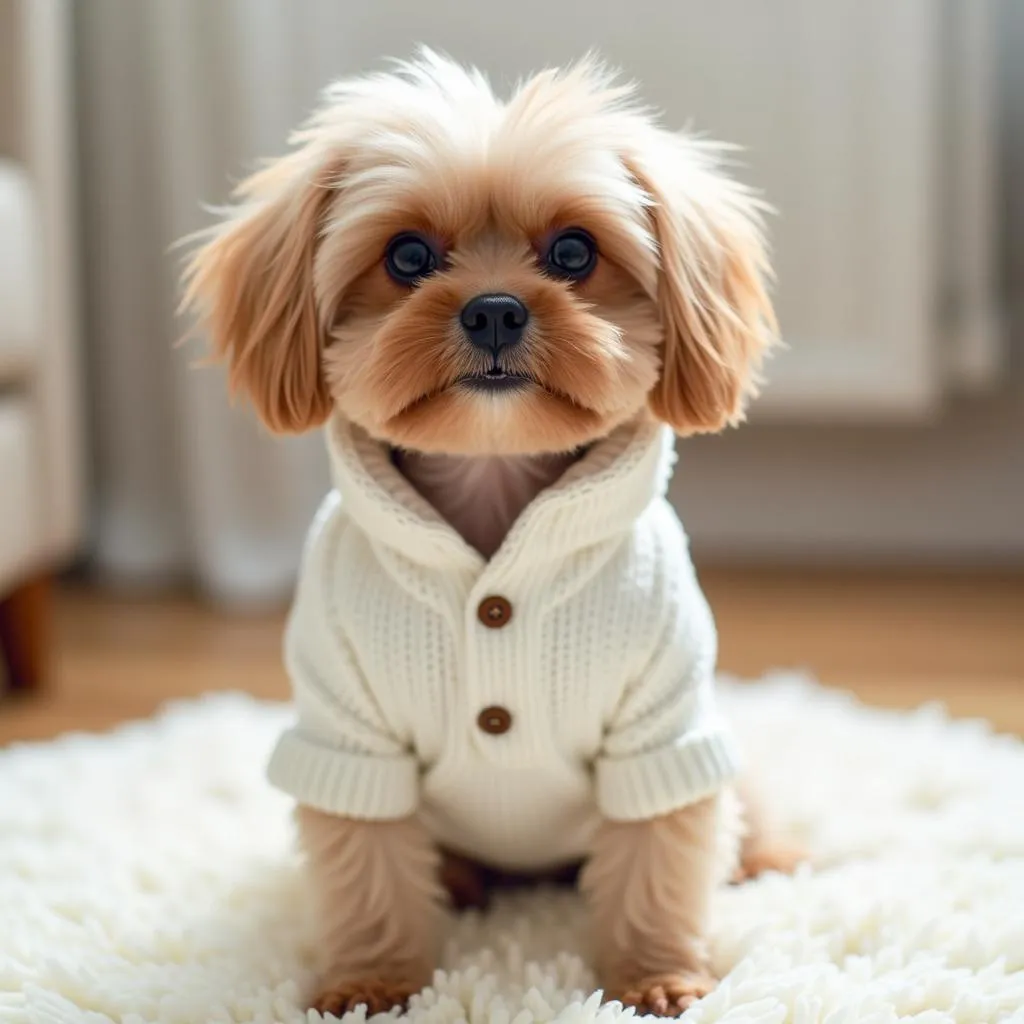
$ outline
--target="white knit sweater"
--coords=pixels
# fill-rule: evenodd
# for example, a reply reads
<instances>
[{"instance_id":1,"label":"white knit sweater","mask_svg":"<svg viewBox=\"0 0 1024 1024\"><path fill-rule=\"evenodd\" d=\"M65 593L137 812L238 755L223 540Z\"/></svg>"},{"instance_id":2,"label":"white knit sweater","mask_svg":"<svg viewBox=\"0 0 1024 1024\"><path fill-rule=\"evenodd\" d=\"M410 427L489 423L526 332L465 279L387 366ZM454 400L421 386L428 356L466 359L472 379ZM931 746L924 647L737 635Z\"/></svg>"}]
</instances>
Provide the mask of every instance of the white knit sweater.
<instances>
[{"instance_id":1,"label":"white knit sweater","mask_svg":"<svg viewBox=\"0 0 1024 1024\"><path fill-rule=\"evenodd\" d=\"M311 530L284 646L299 719L280 739L269 766L270 780L305 805L353 818L388 819L418 813L440 844L506 869L537 869L585 856L600 816L623 820L658 816L715 792L735 775L736 759L730 735L716 714L712 690L716 643L713 621L695 577L683 528L664 497L674 457L671 432L645 420L620 429L598 444L527 507L494 557L487 562L438 516L395 468L386 447L339 419L328 428L335 491L324 501ZM494 596L507 600L500 623L481 621L480 603ZM480 710L496 707L496 715L480 724Z\"/></svg>"}]
</instances>

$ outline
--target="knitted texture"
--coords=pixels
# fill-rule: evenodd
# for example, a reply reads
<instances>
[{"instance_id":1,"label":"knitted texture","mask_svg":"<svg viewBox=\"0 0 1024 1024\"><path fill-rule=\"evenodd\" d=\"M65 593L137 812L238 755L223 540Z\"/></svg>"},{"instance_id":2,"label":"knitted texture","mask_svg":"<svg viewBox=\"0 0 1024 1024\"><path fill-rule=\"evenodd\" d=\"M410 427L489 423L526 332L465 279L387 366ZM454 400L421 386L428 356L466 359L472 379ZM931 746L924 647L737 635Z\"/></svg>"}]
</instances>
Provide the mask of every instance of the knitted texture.
<instances>
[{"instance_id":1,"label":"knitted texture","mask_svg":"<svg viewBox=\"0 0 1024 1024\"><path fill-rule=\"evenodd\" d=\"M715 792L736 774L737 760L729 733L716 713L712 683L717 644L712 617L697 583L682 526L664 496L674 457L671 432L647 420L624 426L596 446L526 508L493 558L485 560L436 514L394 467L387 448L339 418L328 429L334 489L321 507L308 539L284 646L299 719L279 742L268 769L271 781L304 804L338 815L372 819L397 818L417 811L440 843L504 868L536 869L584 856L601 816L627 821L661 815ZM484 600L498 595L511 603L510 620L493 629L481 622L477 611ZM512 726L498 735L477 724L481 709L496 706L509 711Z\"/></svg>"}]
</instances>

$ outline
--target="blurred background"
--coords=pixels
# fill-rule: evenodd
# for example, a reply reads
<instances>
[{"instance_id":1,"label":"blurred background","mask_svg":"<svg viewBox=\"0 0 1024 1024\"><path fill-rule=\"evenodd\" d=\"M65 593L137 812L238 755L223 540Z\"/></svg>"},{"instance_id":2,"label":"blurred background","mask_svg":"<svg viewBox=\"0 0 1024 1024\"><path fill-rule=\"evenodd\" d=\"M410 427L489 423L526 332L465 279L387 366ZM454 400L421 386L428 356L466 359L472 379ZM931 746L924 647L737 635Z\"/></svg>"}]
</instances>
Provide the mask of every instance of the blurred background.
<instances>
[{"instance_id":1,"label":"blurred background","mask_svg":"<svg viewBox=\"0 0 1024 1024\"><path fill-rule=\"evenodd\" d=\"M721 627L723 668L746 675L797 664L872 701L904 707L939 698L958 714L988 716L999 728L1024 732L1024 58L1024 4L1016 0L675 0L592 0L587 4L374 0L0 0L0 638L7 691L28 697L0 704L0 742L107 724L152 711L163 699L228 686L281 697L287 689L276 651L305 528L328 483L320 438L269 439L247 409L228 405L222 372L190 368L202 347L174 348L187 326L175 318L180 260L171 243L211 220L203 204L218 204L258 157L276 154L331 78L372 69L423 42L483 67L502 90L528 71L573 60L592 47L635 79L669 122L742 145L738 174L772 201L778 311L788 349L769 366L770 385L742 430L682 443L673 491Z\"/></svg>"}]
</instances>

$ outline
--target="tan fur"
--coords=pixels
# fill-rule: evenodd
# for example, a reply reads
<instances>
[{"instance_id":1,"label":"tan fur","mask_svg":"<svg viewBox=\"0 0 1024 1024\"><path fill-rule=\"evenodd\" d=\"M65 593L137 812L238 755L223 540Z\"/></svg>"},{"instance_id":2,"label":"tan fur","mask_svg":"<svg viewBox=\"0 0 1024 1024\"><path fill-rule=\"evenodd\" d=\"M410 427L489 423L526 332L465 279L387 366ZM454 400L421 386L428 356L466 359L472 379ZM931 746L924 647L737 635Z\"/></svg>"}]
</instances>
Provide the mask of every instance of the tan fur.
<instances>
[{"instance_id":1,"label":"tan fur","mask_svg":"<svg viewBox=\"0 0 1024 1024\"><path fill-rule=\"evenodd\" d=\"M478 550L491 555L522 508L557 476L578 450L638 416L656 415L681 433L715 430L739 420L774 334L758 200L721 173L716 147L665 130L594 60L529 78L507 102L498 99L480 74L428 53L394 72L343 81L328 89L321 107L293 138L291 151L245 181L220 224L201 235L186 273L185 307L196 312L236 389L248 395L270 430L289 433L313 428L334 411L394 448L410 479ZM674 1014L710 987L703 948L709 892L724 863L715 848L724 802L709 800L656 821L606 825L583 880L596 915L600 971L609 991L656 1012ZM432 968L438 857L417 823L357 823L301 809L298 822L322 916L323 990L316 1005L337 1013L365 1000L373 1011L397 1004L427 979ZM459 312L472 297L493 292L513 293L530 311L523 341L493 357L470 345L459 326ZM390 239L410 230L429 238L442 259L436 273L409 288L392 281L383 264ZM553 236L569 228L585 229L598 243L598 267L584 282L561 281L541 261ZM521 390L487 395L467 388L461 378L490 369L497 367L530 380ZM445 880L468 896L480 893L464 864Z\"/></svg>"},{"instance_id":2,"label":"tan fur","mask_svg":"<svg viewBox=\"0 0 1024 1024\"><path fill-rule=\"evenodd\" d=\"M717 173L715 146L663 134L640 149L630 164L653 200L651 210L661 254L661 273L658 295L664 333L661 377L650 398L653 411L681 434L717 431L742 419L747 400L756 390L761 361L775 339L776 324L765 286L768 264L760 228L761 205L747 189Z\"/></svg>"},{"instance_id":3,"label":"tan fur","mask_svg":"<svg viewBox=\"0 0 1024 1024\"><path fill-rule=\"evenodd\" d=\"M809 851L799 844L787 838L770 813L770 803L754 776L748 773L738 784L737 790L742 812L744 825L739 860L730 880L735 883L747 881L769 872L793 873L800 864L809 861Z\"/></svg>"},{"instance_id":4,"label":"tan fur","mask_svg":"<svg viewBox=\"0 0 1024 1024\"><path fill-rule=\"evenodd\" d=\"M808 850L800 844L777 837L763 842L744 843L739 863L731 878L732 883L737 884L756 879L764 874L770 873L793 874L801 864L808 863L810 859Z\"/></svg>"},{"instance_id":5,"label":"tan fur","mask_svg":"<svg viewBox=\"0 0 1024 1024\"><path fill-rule=\"evenodd\" d=\"M663 817L637 822L605 822L597 838L593 853L580 882L592 910L596 946L595 957L600 979L610 997L625 999L648 1008L649 989L656 984L664 987L666 978L675 978L692 995L695 984L705 991L714 984L709 972L706 944L710 897L727 861L722 858L723 804L714 796ZM727 827L733 848L739 839L735 824ZM659 1010L681 1012L689 1002L679 1004Z\"/></svg>"},{"instance_id":6,"label":"tan fur","mask_svg":"<svg viewBox=\"0 0 1024 1024\"><path fill-rule=\"evenodd\" d=\"M322 372L322 338L312 282L313 260L323 215L330 198L331 169L291 157L250 178L236 191L243 204L231 219L204 235L204 245L196 252L185 273L188 283L184 303L203 312L216 355L229 361L231 387L248 395L266 424L277 432L301 432L322 424L332 408Z\"/></svg>"},{"instance_id":7,"label":"tan fur","mask_svg":"<svg viewBox=\"0 0 1024 1024\"><path fill-rule=\"evenodd\" d=\"M439 908L443 894L439 880L440 855L416 819L385 822L354 821L300 806L295 817L319 916L318 952L320 956L321 984L313 1005L332 1012L344 1011L364 1002L385 1010L402 1002L429 982L438 952Z\"/></svg>"}]
</instances>

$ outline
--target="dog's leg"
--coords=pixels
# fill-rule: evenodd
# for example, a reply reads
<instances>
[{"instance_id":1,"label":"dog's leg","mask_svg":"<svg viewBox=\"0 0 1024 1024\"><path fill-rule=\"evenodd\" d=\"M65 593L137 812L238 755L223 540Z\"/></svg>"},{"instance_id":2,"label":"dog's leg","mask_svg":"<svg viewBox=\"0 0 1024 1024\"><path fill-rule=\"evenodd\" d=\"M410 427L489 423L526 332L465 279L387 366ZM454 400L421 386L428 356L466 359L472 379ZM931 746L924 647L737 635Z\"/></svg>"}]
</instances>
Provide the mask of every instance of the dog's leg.
<instances>
[{"instance_id":1,"label":"dog's leg","mask_svg":"<svg viewBox=\"0 0 1024 1024\"><path fill-rule=\"evenodd\" d=\"M465 856L446 850L441 850L440 881L443 889L447 891L451 906L458 911L470 909L486 910L489 904L490 872L480 864Z\"/></svg>"},{"instance_id":2,"label":"dog's leg","mask_svg":"<svg viewBox=\"0 0 1024 1024\"><path fill-rule=\"evenodd\" d=\"M739 863L731 879L735 884L755 878L767 872L793 873L799 864L810 859L807 849L783 836L778 828L769 820L766 802L751 778L740 779L738 786L738 794L742 805L745 828L741 846Z\"/></svg>"},{"instance_id":3,"label":"dog's leg","mask_svg":"<svg viewBox=\"0 0 1024 1024\"><path fill-rule=\"evenodd\" d=\"M342 818L301 807L297 811L298 827L319 912L319 950L323 959L319 993L312 1004L313 1008L338 1015L366 1003L370 1015L405 1004L409 996L429 983L435 963L442 891L438 881L439 855L428 835L416 819L372 822Z\"/></svg>"},{"instance_id":4,"label":"dog's leg","mask_svg":"<svg viewBox=\"0 0 1024 1024\"><path fill-rule=\"evenodd\" d=\"M637 1007L638 1011L674 1017L715 987L716 981L709 969L705 941L711 893L722 877L722 837L720 833L720 799L714 796L662 817L636 822L604 822L590 860L584 869L581 885L591 907L597 946L597 968L607 996Z\"/></svg>"}]
</instances>

